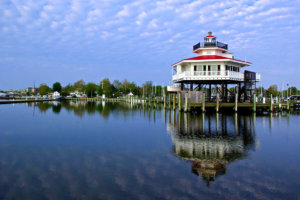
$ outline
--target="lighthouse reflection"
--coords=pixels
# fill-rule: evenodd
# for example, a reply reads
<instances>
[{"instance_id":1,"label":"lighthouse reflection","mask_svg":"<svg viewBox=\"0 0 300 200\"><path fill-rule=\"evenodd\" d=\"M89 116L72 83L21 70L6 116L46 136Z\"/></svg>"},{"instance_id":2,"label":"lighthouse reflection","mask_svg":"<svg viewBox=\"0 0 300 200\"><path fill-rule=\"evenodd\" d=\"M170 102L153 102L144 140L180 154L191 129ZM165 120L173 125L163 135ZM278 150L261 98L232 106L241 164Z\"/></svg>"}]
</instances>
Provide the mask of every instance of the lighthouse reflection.
<instances>
[{"instance_id":1,"label":"lighthouse reflection","mask_svg":"<svg viewBox=\"0 0 300 200\"><path fill-rule=\"evenodd\" d=\"M255 150L255 115L249 116L227 115L219 114L195 116L183 113L168 112L167 129L171 135L173 146L172 153L179 158L186 161L191 162L191 171L198 176L202 177L205 182L208 185L218 177L226 173L226 166L236 161L247 157L250 149Z\"/></svg>"}]
</instances>

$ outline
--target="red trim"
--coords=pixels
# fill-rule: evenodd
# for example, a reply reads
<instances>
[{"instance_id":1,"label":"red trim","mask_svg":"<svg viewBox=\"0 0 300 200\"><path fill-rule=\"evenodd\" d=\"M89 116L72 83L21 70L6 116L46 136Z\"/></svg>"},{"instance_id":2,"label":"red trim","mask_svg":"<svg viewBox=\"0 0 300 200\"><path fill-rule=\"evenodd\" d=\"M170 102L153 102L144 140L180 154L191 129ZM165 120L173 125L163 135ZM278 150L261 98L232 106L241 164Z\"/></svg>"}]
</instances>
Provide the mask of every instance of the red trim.
<instances>
[{"instance_id":1,"label":"red trim","mask_svg":"<svg viewBox=\"0 0 300 200\"><path fill-rule=\"evenodd\" d=\"M230 59L233 60L241 62L244 62L250 64L251 64L253 63L241 60L235 59Z\"/></svg>"},{"instance_id":2,"label":"red trim","mask_svg":"<svg viewBox=\"0 0 300 200\"><path fill-rule=\"evenodd\" d=\"M222 56L214 55L203 55L205 56L200 56L184 59L185 60L204 60L219 59L229 59L227 58Z\"/></svg>"},{"instance_id":3,"label":"red trim","mask_svg":"<svg viewBox=\"0 0 300 200\"><path fill-rule=\"evenodd\" d=\"M208 37L217 38L214 36L207 36L204 38L210 38Z\"/></svg>"},{"instance_id":4,"label":"red trim","mask_svg":"<svg viewBox=\"0 0 300 200\"><path fill-rule=\"evenodd\" d=\"M199 56L185 59L182 60L173 64L172 66L183 61L196 60L213 60L224 59L228 59L229 61L232 60L242 62L249 64L253 64L250 62L248 62L236 59L230 58L225 57L216 55L207 55L203 56Z\"/></svg>"}]
</instances>

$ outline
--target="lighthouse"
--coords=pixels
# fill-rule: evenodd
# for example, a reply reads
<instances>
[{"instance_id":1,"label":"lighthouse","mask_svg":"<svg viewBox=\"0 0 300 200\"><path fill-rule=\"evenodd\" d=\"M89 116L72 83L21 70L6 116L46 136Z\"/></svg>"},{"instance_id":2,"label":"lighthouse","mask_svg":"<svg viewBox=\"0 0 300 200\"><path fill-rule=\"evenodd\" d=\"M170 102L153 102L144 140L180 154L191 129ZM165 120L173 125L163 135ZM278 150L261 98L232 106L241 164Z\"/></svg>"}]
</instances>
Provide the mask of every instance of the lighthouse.
<instances>
[{"instance_id":1,"label":"lighthouse","mask_svg":"<svg viewBox=\"0 0 300 200\"><path fill-rule=\"evenodd\" d=\"M172 65L172 81L175 85L167 87L169 92L199 91L208 87L208 96L210 100L212 97L212 86L214 89L215 93L219 93L221 97L226 102L231 91L227 90L229 85L235 87L234 92L239 93L239 100L242 95L244 100L250 100L252 95L255 94L256 82L260 81L260 74L246 70L252 63L248 61L241 60L234 57L232 53L228 52L228 44L223 43L218 41L216 37L212 35L212 32L208 32L208 35L204 37L204 41L198 43L193 46L193 53L197 54L197 56L180 60Z\"/></svg>"}]
</instances>

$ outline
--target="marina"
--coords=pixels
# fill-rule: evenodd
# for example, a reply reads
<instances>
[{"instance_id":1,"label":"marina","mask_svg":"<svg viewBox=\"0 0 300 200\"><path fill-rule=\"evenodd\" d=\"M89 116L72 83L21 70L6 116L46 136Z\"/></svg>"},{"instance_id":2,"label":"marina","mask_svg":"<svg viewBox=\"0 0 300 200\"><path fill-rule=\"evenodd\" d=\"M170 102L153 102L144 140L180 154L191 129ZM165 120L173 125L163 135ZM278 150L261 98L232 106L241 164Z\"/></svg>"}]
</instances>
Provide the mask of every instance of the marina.
<instances>
[{"instance_id":1,"label":"marina","mask_svg":"<svg viewBox=\"0 0 300 200\"><path fill-rule=\"evenodd\" d=\"M245 103L247 102L239 103L236 101L232 103L230 102L220 102L217 97L216 102L209 101L209 102L201 100L206 98L204 96L199 98L196 102L192 102L188 97L184 98L175 94L171 94L167 96L169 97L149 99L136 97L126 98L104 98L66 98L62 101L97 102L125 102L131 104L151 105L156 106L161 104L166 109L172 109L180 111L185 112L195 111L204 112L208 110L212 110L216 112L238 112L240 109L249 113L254 112L273 112L288 111L291 109L296 110L300 108L300 103L297 101L293 101L279 102L278 98L274 98L278 100L274 100L268 102L262 103L264 102ZM0 104L10 104L32 102L39 102L58 101L55 99L39 99L33 98L31 99L26 99L6 100L0 101Z\"/></svg>"},{"instance_id":2,"label":"marina","mask_svg":"<svg viewBox=\"0 0 300 200\"><path fill-rule=\"evenodd\" d=\"M200 200L300 200L300 85L298 60L300 39L300 0L284 1L257 0L243 1L162 0L156 1L138 0L128 1L67 0L61 1L5 0L0 2L0 67L0 200Z\"/></svg>"}]
</instances>

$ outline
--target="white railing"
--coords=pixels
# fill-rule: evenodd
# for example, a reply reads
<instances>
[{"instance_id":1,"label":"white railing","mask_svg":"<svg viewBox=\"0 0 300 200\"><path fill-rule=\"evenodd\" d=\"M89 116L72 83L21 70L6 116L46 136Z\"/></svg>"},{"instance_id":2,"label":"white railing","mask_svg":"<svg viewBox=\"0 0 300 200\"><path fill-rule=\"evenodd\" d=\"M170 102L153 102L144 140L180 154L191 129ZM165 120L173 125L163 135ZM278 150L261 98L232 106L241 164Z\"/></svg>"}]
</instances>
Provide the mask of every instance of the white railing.
<instances>
[{"instance_id":1,"label":"white railing","mask_svg":"<svg viewBox=\"0 0 300 200\"><path fill-rule=\"evenodd\" d=\"M238 72L226 70L227 71L193 71L195 72L186 71L179 74L173 75L172 79L173 81L190 80L230 80L243 81L244 79L244 74L240 72Z\"/></svg>"}]
</instances>

